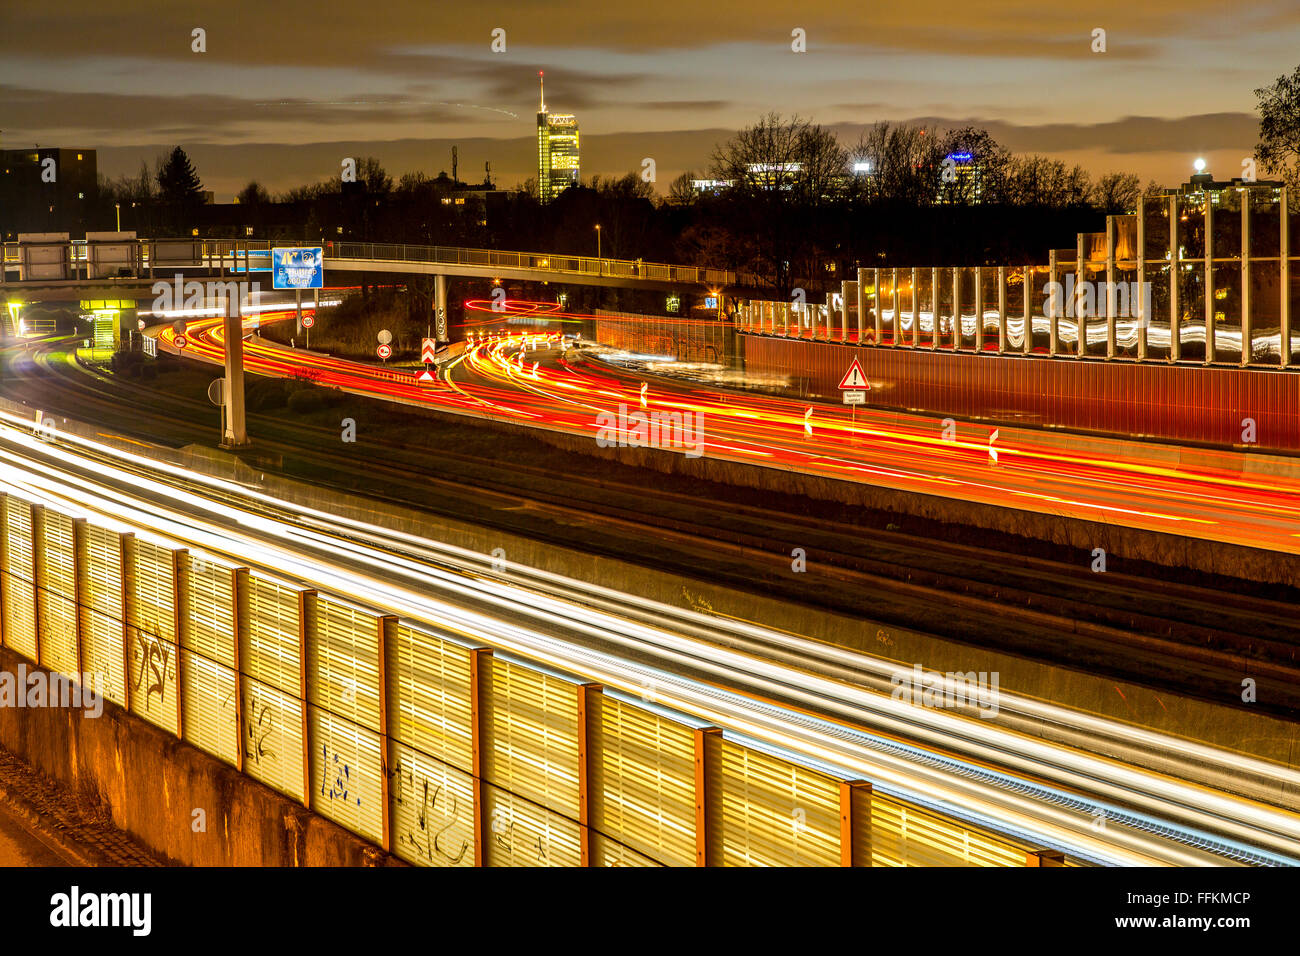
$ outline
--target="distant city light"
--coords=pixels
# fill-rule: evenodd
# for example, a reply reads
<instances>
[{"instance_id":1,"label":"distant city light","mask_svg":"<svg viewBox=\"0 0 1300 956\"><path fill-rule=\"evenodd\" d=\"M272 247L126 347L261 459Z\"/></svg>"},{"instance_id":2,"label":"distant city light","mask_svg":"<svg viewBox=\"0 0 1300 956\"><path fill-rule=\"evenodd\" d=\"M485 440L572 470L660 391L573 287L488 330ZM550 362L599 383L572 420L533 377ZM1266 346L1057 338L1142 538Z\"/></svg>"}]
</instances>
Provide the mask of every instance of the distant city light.
<instances>
[{"instance_id":1,"label":"distant city light","mask_svg":"<svg viewBox=\"0 0 1300 956\"><path fill-rule=\"evenodd\" d=\"M1197 158L1194 162L1194 167L1197 173L1200 173L1204 171L1206 167L1206 161L1202 158Z\"/></svg>"},{"instance_id":2,"label":"distant city light","mask_svg":"<svg viewBox=\"0 0 1300 956\"><path fill-rule=\"evenodd\" d=\"M852 169L855 174L862 174L869 173L871 169L871 164L868 162L859 161L854 163Z\"/></svg>"},{"instance_id":3,"label":"distant city light","mask_svg":"<svg viewBox=\"0 0 1300 956\"><path fill-rule=\"evenodd\" d=\"M970 162L973 158L973 153L964 151L962 152L955 152L948 154L947 159L951 159L955 162Z\"/></svg>"}]
</instances>

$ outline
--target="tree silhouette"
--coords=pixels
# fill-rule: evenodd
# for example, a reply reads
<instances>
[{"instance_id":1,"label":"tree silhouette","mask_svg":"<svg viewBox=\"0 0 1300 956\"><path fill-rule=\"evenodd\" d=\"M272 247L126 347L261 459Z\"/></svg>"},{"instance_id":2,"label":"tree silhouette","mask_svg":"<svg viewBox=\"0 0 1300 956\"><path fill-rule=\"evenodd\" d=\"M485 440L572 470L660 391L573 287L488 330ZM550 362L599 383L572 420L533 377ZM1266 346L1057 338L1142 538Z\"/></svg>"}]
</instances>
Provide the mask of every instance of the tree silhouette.
<instances>
[{"instance_id":1,"label":"tree silhouette","mask_svg":"<svg viewBox=\"0 0 1300 956\"><path fill-rule=\"evenodd\" d=\"M199 204L202 200L202 184L187 155L181 147L177 146L168 156L157 175L160 197L163 202L182 206Z\"/></svg>"}]
</instances>

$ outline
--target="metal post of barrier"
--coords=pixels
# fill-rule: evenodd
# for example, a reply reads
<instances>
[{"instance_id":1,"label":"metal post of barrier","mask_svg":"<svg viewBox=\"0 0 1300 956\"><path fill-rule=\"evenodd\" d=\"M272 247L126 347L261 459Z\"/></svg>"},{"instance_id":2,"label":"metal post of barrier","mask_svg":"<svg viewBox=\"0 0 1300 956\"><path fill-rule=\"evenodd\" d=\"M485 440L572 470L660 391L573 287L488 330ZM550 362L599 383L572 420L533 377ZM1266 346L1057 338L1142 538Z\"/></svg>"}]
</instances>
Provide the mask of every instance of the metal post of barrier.
<instances>
[{"instance_id":1,"label":"metal post of barrier","mask_svg":"<svg viewBox=\"0 0 1300 956\"><path fill-rule=\"evenodd\" d=\"M85 518L76 517L72 518L72 569L74 612L74 632L75 676L78 682L82 681L85 670L83 659L83 637L86 625L85 618L85 610L89 603L89 598L84 580L86 570L84 556L87 523Z\"/></svg>"},{"instance_id":2,"label":"metal post of barrier","mask_svg":"<svg viewBox=\"0 0 1300 956\"><path fill-rule=\"evenodd\" d=\"M881 299L881 268L874 268L874 287L873 298L875 318L876 341L877 345L883 344L883 309ZM896 345L896 328L889 342L891 346Z\"/></svg>"},{"instance_id":3,"label":"metal post of barrier","mask_svg":"<svg viewBox=\"0 0 1300 956\"><path fill-rule=\"evenodd\" d=\"M712 798L714 790L719 784L721 761L722 729L715 727L703 727L694 729L696 860L697 867L715 866L721 864L721 828L717 819L716 802Z\"/></svg>"},{"instance_id":4,"label":"metal post of barrier","mask_svg":"<svg viewBox=\"0 0 1300 956\"><path fill-rule=\"evenodd\" d=\"M895 267L892 271L892 285L891 289L892 297L892 310L895 330L894 339L902 345L902 337L900 307L901 303L900 300L898 282L898 269Z\"/></svg>"},{"instance_id":5,"label":"metal post of barrier","mask_svg":"<svg viewBox=\"0 0 1300 956\"><path fill-rule=\"evenodd\" d=\"M391 811L391 775L388 769L393 766L388 705L388 648L392 645L399 619L393 615L383 615L377 618L377 645L378 691L381 773L381 827L382 847L385 852L391 852L393 845Z\"/></svg>"},{"instance_id":6,"label":"metal post of barrier","mask_svg":"<svg viewBox=\"0 0 1300 956\"><path fill-rule=\"evenodd\" d=\"M932 350L937 349L939 342L939 335L941 302L939 268L931 267L931 294L932 332L930 346Z\"/></svg>"},{"instance_id":7,"label":"metal post of barrier","mask_svg":"<svg viewBox=\"0 0 1300 956\"><path fill-rule=\"evenodd\" d=\"M1106 359L1114 359L1116 352L1116 259L1117 224L1115 216L1107 216L1106 243L1106 316L1107 330ZM1130 313L1133 305L1130 303Z\"/></svg>"},{"instance_id":8,"label":"metal post of barrier","mask_svg":"<svg viewBox=\"0 0 1300 956\"><path fill-rule=\"evenodd\" d=\"M232 657L235 684L233 697L237 738L236 759L236 768L243 774L245 766L246 730L243 703L243 688L242 657L243 635L247 622L241 608L247 606L248 582L249 570L245 568L233 568L231 573L232 619L233 652Z\"/></svg>"},{"instance_id":9,"label":"metal post of barrier","mask_svg":"<svg viewBox=\"0 0 1300 956\"><path fill-rule=\"evenodd\" d=\"M871 814L872 784L863 780L847 780L840 783L840 846L841 867L864 867L872 865Z\"/></svg>"},{"instance_id":10,"label":"metal post of barrier","mask_svg":"<svg viewBox=\"0 0 1300 956\"><path fill-rule=\"evenodd\" d=\"M918 298L919 284L919 271L918 267L912 267L910 295L912 305L912 345L918 345L920 338L920 307Z\"/></svg>"},{"instance_id":11,"label":"metal post of barrier","mask_svg":"<svg viewBox=\"0 0 1300 956\"><path fill-rule=\"evenodd\" d=\"M1253 189L1248 187L1241 189L1241 247L1240 251L1241 269L1240 321L1241 349L1240 364L1244 367L1250 365L1253 359L1252 338L1253 331L1251 286L1250 225L1250 202ZM1289 294L1288 288L1283 294Z\"/></svg>"},{"instance_id":12,"label":"metal post of barrier","mask_svg":"<svg viewBox=\"0 0 1300 956\"><path fill-rule=\"evenodd\" d=\"M857 270L857 340L859 345L865 344L866 327L865 323L866 309L866 298L864 286L866 270L860 267ZM879 344L877 340L874 344Z\"/></svg>"},{"instance_id":13,"label":"metal post of barrier","mask_svg":"<svg viewBox=\"0 0 1300 956\"><path fill-rule=\"evenodd\" d=\"M1026 852L1025 867L1065 867L1065 856L1061 851L1051 850L1039 850Z\"/></svg>"},{"instance_id":14,"label":"metal post of barrier","mask_svg":"<svg viewBox=\"0 0 1300 956\"><path fill-rule=\"evenodd\" d=\"M1204 194L1204 280L1204 305L1205 351L1204 364L1208 365L1216 361L1214 306L1213 248L1214 236L1214 206L1208 190Z\"/></svg>"},{"instance_id":15,"label":"metal post of barrier","mask_svg":"<svg viewBox=\"0 0 1300 956\"><path fill-rule=\"evenodd\" d=\"M1075 285L1073 302L1076 325L1076 348L1075 357L1081 358L1087 354L1087 317L1084 313L1085 282L1087 281L1086 257L1088 250L1083 233L1076 233ZM1092 311L1096 312L1095 296Z\"/></svg>"},{"instance_id":16,"label":"metal post of barrier","mask_svg":"<svg viewBox=\"0 0 1300 956\"><path fill-rule=\"evenodd\" d=\"M1288 187L1282 186L1281 191L1279 215L1280 231L1280 288L1281 292L1280 309L1280 366L1285 369L1290 364L1291 352L1289 234L1288 218L1289 214L1289 194Z\"/></svg>"},{"instance_id":17,"label":"metal post of barrier","mask_svg":"<svg viewBox=\"0 0 1300 956\"><path fill-rule=\"evenodd\" d=\"M189 552L185 549L176 549L171 551L171 568L173 603L173 624L175 676L176 735L178 739L184 740L183 674L182 649L184 645L183 636L183 609L188 602L188 574Z\"/></svg>"},{"instance_id":18,"label":"metal post of barrier","mask_svg":"<svg viewBox=\"0 0 1300 956\"><path fill-rule=\"evenodd\" d=\"M10 576L7 510L12 500L7 494L0 492L0 647L7 646L6 634L8 627L8 610L7 601L8 581Z\"/></svg>"},{"instance_id":19,"label":"metal post of barrier","mask_svg":"<svg viewBox=\"0 0 1300 956\"><path fill-rule=\"evenodd\" d=\"M1023 311L1022 350L1024 354L1030 354L1032 350L1032 331L1033 309L1031 296L1033 275L1033 266L1024 266L1023 271L1022 283L1023 287Z\"/></svg>"},{"instance_id":20,"label":"metal post of barrier","mask_svg":"<svg viewBox=\"0 0 1300 956\"><path fill-rule=\"evenodd\" d=\"M953 306L952 329L952 341L951 350L960 350L961 324L961 271L959 267L952 267Z\"/></svg>"},{"instance_id":21,"label":"metal post of barrier","mask_svg":"<svg viewBox=\"0 0 1300 956\"><path fill-rule=\"evenodd\" d=\"M38 667L43 663L42 646L43 616L41 612L41 583L44 576L45 557L44 536L45 514L44 506L33 503L29 505L31 542L33 557L33 599L35 643L35 662Z\"/></svg>"},{"instance_id":22,"label":"metal post of barrier","mask_svg":"<svg viewBox=\"0 0 1300 956\"><path fill-rule=\"evenodd\" d=\"M592 832L590 788L599 755L593 751L590 740L592 723L600 720L600 698L603 688L599 683L584 683L577 686L578 802L580 849L580 864L583 868L592 866Z\"/></svg>"},{"instance_id":23,"label":"metal post of barrier","mask_svg":"<svg viewBox=\"0 0 1300 956\"><path fill-rule=\"evenodd\" d=\"M1137 289L1136 305L1130 296L1130 316L1136 316L1137 361L1142 362L1147 360L1148 336L1147 331L1151 316L1148 313L1147 291L1148 285L1145 272L1145 198L1139 196L1137 209L1136 230L1137 236L1136 267Z\"/></svg>"},{"instance_id":24,"label":"metal post of barrier","mask_svg":"<svg viewBox=\"0 0 1300 956\"><path fill-rule=\"evenodd\" d=\"M848 280L842 280L841 285L842 327L841 342L847 343L850 341L849 332L849 311L850 296L849 292L850 284Z\"/></svg>"},{"instance_id":25,"label":"metal post of barrier","mask_svg":"<svg viewBox=\"0 0 1300 956\"><path fill-rule=\"evenodd\" d=\"M484 783L484 767L492 743L487 738L487 714L483 705L485 686L491 679L492 650L485 648L473 648L470 652L470 691L472 747L471 765L473 792L473 822L475 867L486 867L487 833L488 820L484 811L485 788Z\"/></svg>"},{"instance_id":26,"label":"metal post of barrier","mask_svg":"<svg viewBox=\"0 0 1300 956\"><path fill-rule=\"evenodd\" d=\"M310 640L316 636L308 634L307 613L308 601L317 597L317 591L305 588L297 593L299 672L299 693L301 718L303 806L310 811L312 802L312 776L310 766L311 760L310 723L308 701L307 646Z\"/></svg>"},{"instance_id":27,"label":"metal post of barrier","mask_svg":"<svg viewBox=\"0 0 1300 956\"><path fill-rule=\"evenodd\" d=\"M135 539L131 532L119 533L119 547L122 621L122 660L124 669L123 686L123 699L124 707L129 713L132 709L132 689L131 685L132 657L130 635L131 629L130 622L133 617L133 577L131 556Z\"/></svg>"},{"instance_id":28,"label":"metal post of barrier","mask_svg":"<svg viewBox=\"0 0 1300 956\"><path fill-rule=\"evenodd\" d=\"M1181 265L1178 242L1178 194L1171 194L1169 198L1169 230L1170 290L1169 321L1170 329L1169 362L1178 362L1181 358L1181 339L1179 289L1179 272Z\"/></svg>"},{"instance_id":29,"label":"metal post of barrier","mask_svg":"<svg viewBox=\"0 0 1300 956\"><path fill-rule=\"evenodd\" d=\"M997 271L998 295L998 354L1005 354L1008 346L1007 323L1007 266L998 266Z\"/></svg>"},{"instance_id":30,"label":"metal post of barrier","mask_svg":"<svg viewBox=\"0 0 1300 956\"><path fill-rule=\"evenodd\" d=\"M1059 280L1059 270L1056 249L1049 251L1049 288L1048 305L1049 343L1049 355L1055 357L1059 350L1059 315L1063 294Z\"/></svg>"},{"instance_id":31,"label":"metal post of barrier","mask_svg":"<svg viewBox=\"0 0 1300 956\"><path fill-rule=\"evenodd\" d=\"M975 327L975 349L978 354L983 351L984 337L983 292L983 267L975 267L974 283Z\"/></svg>"}]
</instances>

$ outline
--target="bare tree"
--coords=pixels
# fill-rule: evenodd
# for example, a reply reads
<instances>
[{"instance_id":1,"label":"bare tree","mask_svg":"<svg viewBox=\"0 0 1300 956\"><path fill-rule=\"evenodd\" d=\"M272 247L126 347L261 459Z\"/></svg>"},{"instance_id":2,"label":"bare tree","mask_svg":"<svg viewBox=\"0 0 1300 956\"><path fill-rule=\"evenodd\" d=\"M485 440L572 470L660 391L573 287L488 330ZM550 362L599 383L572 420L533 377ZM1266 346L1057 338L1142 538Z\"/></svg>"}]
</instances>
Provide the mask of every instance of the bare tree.
<instances>
[{"instance_id":1,"label":"bare tree","mask_svg":"<svg viewBox=\"0 0 1300 956\"><path fill-rule=\"evenodd\" d=\"M1291 73L1278 77L1272 85L1255 90L1260 116L1260 140L1255 149L1255 157L1268 173L1279 176L1290 186L1300 185L1300 66Z\"/></svg>"},{"instance_id":2,"label":"bare tree","mask_svg":"<svg viewBox=\"0 0 1300 956\"><path fill-rule=\"evenodd\" d=\"M1141 181L1135 174L1111 173L1102 176L1094 185L1090 199L1093 206L1107 214L1122 214L1131 212L1136 209L1138 199L1141 194Z\"/></svg>"}]
</instances>

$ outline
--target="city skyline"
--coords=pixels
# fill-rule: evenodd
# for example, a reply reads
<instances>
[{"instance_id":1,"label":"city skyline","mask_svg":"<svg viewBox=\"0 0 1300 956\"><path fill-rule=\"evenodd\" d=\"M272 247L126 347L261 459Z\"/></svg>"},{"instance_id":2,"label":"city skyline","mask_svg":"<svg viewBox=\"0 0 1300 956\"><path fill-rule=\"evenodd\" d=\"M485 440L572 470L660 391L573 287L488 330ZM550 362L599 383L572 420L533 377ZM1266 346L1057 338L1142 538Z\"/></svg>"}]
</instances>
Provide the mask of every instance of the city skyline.
<instances>
[{"instance_id":1,"label":"city skyline","mask_svg":"<svg viewBox=\"0 0 1300 956\"><path fill-rule=\"evenodd\" d=\"M993 15L965 9L938 14L931 3L878 14L791 12L764 3L746 6L744 18L721 13L703 29L677 29L671 3L648 25L605 14L578 30L514 3L469 13L450 30L430 10L397 2L362 40L293 4L282 7L296 39L288 44L248 6L233 4L230 16L203 26L191 13L166 9L136 15L96 14L90 6L13 12L0 47L6 54L0 77L7 104L0 144L19 148L36 143L96 148L106 175L132 173L164 148L182 144L220 201L254 178L276 191L331 177L341 155L375 155L393 174L449 166L450 146L459 145L465 170L491 161L499 183L514 186L535 173L531 81L541 69L551 73L555 101L582 117L587 175L622 175L655 158L660 192L682 170L704 173L712 146L770 109L805 116L853 142L860 127L882 120L948 127L982 125L1011 150L1077 162L1094 175L1124 171L1171 186L1185 177L1192 158L1202 154L1219 177L1235 175L1257 139L1253 91L1293 68L1300 14L1277 3L1236 15L1252 26L1226 38L1217 34L1205 3L1159 4L1136 11L1109 2L1081 17L1008 2ZM203 28L205 53L192 52L191 32ZM792 51L794 30L804 30L807 53ZM1105 30L1106 51L1092 53L1096 29ZM491 52L499 28L503 52Z\"/></svg>"}]
</instances>

